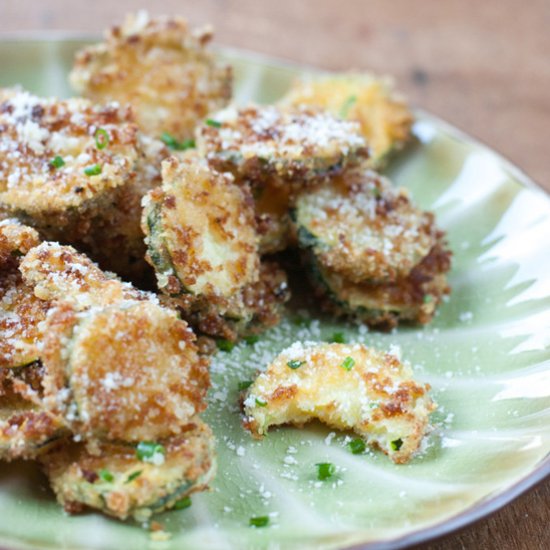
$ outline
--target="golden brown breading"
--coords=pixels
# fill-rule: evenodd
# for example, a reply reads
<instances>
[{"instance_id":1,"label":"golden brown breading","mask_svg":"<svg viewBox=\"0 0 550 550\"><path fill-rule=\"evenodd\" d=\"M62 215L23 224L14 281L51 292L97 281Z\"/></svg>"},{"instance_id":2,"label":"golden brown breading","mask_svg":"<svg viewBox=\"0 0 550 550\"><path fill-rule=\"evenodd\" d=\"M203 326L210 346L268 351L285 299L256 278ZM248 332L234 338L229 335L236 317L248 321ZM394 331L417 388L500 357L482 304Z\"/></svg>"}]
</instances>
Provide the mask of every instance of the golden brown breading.
<instances>
[{"instance_id":1,"label":"golden brown breading","mask_svg":"<svg viewBox=\"0 0 550 550\"><path fill-rule=\"evenodd\" d=\"M362 133L371 150L370 166L377 167L384 165L389 154L403 146L411 137L411 128L414 117L404 100L395 93L391 81L387 78L378 78L369 74L349 73L347 74L329 75L296 81L280 103L283 107L313 106L325 109L335 116L348 120L354 120L360 123Z\"/></svg>"},{"instance_id":2,"label":"golden brown breading","mask_svg":"<svg viewBox=\"0 0 550 550\"><path fill-rule=\"evenodd\" d=\"M86 100L78 99L60 100L42 99L20 90L6 89L0 91L0 203L17 215L26 216L33 220L33 224L47 226L53 222L59 227L68 225L84 212L96 211L108 204L113 191L130 182L138 158L137 127L132 120L130 110L117 105L95 106Z\"/></svg>"},{"instance_id":3,"label":"golden brown breading","mask_svg":"<svg viewBox=\"0 0 550 550\"><path fill-rule=\"evenodd\" d=\"M138 290L128 283L124 283L111 274L103 272L99 267L86 256L77 252L74 248L49 242L45 242L30 250L21 262L20 270L26 283L33 287L35 295L43 300L62 300L71 302L80 309L84 309L95 306L105 306L115 304L127 300L149 300L153 299L152 295Z\"/></svg>"},{"instance_id":4,"label":"golden brown breading","mask_svg":"<svg viewBox=\"0 0 550 550\"><path fill-rule=\"evenodd\" d=\"M441 235L435 224L433 214L417 208L412 202L407 191L402 188L394 188L389 180L363 167L345 172L342 176L333 178L315 189L306 191L298 198L294 214L298 228L298 236L302 246L311 247L319 263L325 268L341 275L353 283L391 282L407 276L411 271L434 247Z\"/></svg>"},{"instance_id":5,"label":"golden brown breading","mask_svg":"<svg viewBox=\"0 0 550 550\"><path fill-rule=\"evenodd\" d=\"M379 448L396 463L406 463L419 448L428 427L429 415L436 407L427 393L430 386L413 381L411 368L392 355L379 352L360 344L323 344L297 342L281 353L265 371L259 375L247 392L244 404L246 417L244 423L254 436L260 437L266 433L271 426L291 423L300 426L313 419L318 419L332 427L343 430L353 430L370 444Z\"/></svg>"},{"instance_id":6,"label":"golden brown breading","mask_svg":"<svg viewBox=\"0 0 550 550\"><path fill-rule=\"evenodd\" d=\"M247 285L257 281L259 260L252 200L246 189L234 185L232 175L215 172L197 156L189 156L181 160L172 157L163 163L162 174L163 186L148 195L144 203L143 230L147 234L148 259L156 269L159 289L172 295L190 293L208 298L231 296Z\"/></svg>"},{"instance_id":7,"label":"golden brown breading","mask_svg":"<svg viewBox=\"0 0 550 550\"><path fill-rule=\"evenodd\" d=\"M210 27L191 31L186 20L180 17L159 17L151 20L144 11L133 15L129 15L122 26L116 26L106 33L105 42L86 48L77 54L70 81L77 92L97 102L116 101L133 106L138 123L143 131L155 137L160 137L164 131L179 140L191 138L195 126L209 113L225 106L231 97L231 67L216 65L206 46L213 36Z\"/></svg>"},{"instance_id":8,"label":"golden brown breading","mask_svg":"<svg viewBox=\"0 0 550 550\"><path fill-rule=\"evenodd\" d=\"M5 369L0 369L1 384L0 399L0 459L9 461L13 459L22 458L28 459L33 458L44 452L66 435L67 431L57 417L43 407L41 400L39 384L42 376L37 367L30 366L20 369L10 369L8 373Z\"/></svg>"},{"instance_id":9,"label":"golden brown breading","mask_svg":"<svg viewBox=\"0 0 550 550\"><path fill-rule=\"evenodd\" d=\"M38 358L38 348L41 338L41 323L45 318L50 303L38 299L34 294L32 288L23 281L18 268L21 257L31 248L39 243L38 235L35 230L24 226L13 220L0 221L0 368L15 367L31 363Z\"/></svg>"},{"instance_id":10,"label":"golden brown breading","mask_svg":"<svg viewBox=\"0 0 550 550\"><path fill-rule=\"evenodd\" d=\"M339 274L324 268L315 262L315 258L309 255L310 274L316 293L324 299L322 306L328 311L338 316L348 317L382 329L391 329L401 321L409 321L425 324L431 321L444 296L450 292L446 276L451 264L451 255L442 236L427 256L406 277L402 277L391 283L353 283Z\"/></svg>"},{"instance_id":11,"label":"golden brown breading","mask_svg":"<svg viewBox=\"0 0 550 550\"><path fill-rule=\"evenodd\" d=\"M42 359L45 369L45 401L49 408L63 418L72 431L88 439L93 438L128 441L155 440L177 434L190 419L206 407L204 398L209 385L208 361L198 355L194 334L175 312L146 301L141 302L133 301L101 308L93 308L79 312L67 302L60 303L50 311L46 323Z\"/></svg>"},{"instance_id":12,"label":"golden brown breading","mask_svg":"<svg viewBox=\"0 0 550 550\"><path fill-rule=\"evenodd\" d=\"M97 453L91 455L84 444L68 444L40 458L58 499L68 513L78 512L87 507L93 508L120 519L132 517L138 521L148 520L151 515L171 508L188 495L205 489L214 476L216 466L214 452L214 440L211 430L197 418L184 428L181 434L162 442L162 463L158 464L138 460L134 446L105 442L98 445Z\"/></svg>"},{"instance_id":13,"label":"golden brown breading","mask_svg":"<svg viewBox=\"0 0 550 550\"><path fill-rule=\"evenodd\" d=\"M299 188L311 182L342 171L345 166L354 165L360 160L368 157L368 150L357 123L338 120L325 112L311 109L297 109L293 111L282 111L272 106L256 106L252 105L238 110L232 107L211 116L215 117L197 128L197 149L213 167L220 171L231 171L238 179L247 178L256 181L277 175L286 186L290 183Z\"/></svg>"}]
</instances>

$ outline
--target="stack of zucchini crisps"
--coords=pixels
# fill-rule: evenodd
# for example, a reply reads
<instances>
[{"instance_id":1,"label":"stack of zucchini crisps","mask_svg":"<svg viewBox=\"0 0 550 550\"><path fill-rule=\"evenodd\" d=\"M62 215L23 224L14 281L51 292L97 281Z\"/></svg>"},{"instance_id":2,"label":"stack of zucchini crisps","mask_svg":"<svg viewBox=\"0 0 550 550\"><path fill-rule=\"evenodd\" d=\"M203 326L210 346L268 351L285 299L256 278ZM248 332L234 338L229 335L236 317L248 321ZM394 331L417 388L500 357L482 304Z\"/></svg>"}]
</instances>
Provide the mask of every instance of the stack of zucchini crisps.
<instances>
[{"instance_id":1,"label":"stack of zucchini crisps","mask_svg":"<svg viewBox=\"0 0 550 550\"><path fill-rule=\"evenodd\" d=\"M273 256L289 249L299 250L313 290L331 313L374 326L393 327L401 320L428 323L448 288L445 275L450 265L450 253L432 215L416 208L405 190L396 188L375 170L382 168L388 156L410 139L411 113L386 82L356 73L297 82L284 99L272 106L231 107L231 67L217 65L206 48L211 30L192 31L181 17L150 19L141 12L108 32L104 42L78 52L70 81L81 98L65 100L38 98L20 89L0 89L0 459L36 459L43 465L59 501L72 513L89 506L116 517L145 521L155 512L184 506L191 492L205 489L215 470L213 434L197 415L207 407L209 337L234 341L278 324L290 292L286 274Z\"/></svg>"}]
</instances>

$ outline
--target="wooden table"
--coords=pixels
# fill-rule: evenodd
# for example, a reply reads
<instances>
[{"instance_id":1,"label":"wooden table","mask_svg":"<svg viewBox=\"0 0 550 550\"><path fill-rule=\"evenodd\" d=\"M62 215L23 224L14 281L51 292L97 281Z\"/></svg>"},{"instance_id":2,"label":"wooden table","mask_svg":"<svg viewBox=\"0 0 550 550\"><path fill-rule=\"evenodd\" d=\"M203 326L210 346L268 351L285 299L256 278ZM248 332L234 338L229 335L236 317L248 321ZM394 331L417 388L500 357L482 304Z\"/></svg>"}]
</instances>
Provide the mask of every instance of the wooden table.
<instances>
[{"instance_id":1,"label":"wooden table","mask_svg":"<svg viewBox=\"0 0 550 550\"><path fill-rule=\"evenodd\" d=\"M394 75L399 86L414 104L436 114L460 127L505 155L550 191L550 0L273 0L157 0L151 13L179 13L187 16L193 24L212 23L216 28L218 42L329 69L366 69ZM542 550L550 547L550 481L547 481L492 516L442 540L420 546L424 550L480 549L485 550ZM100 0L73 3L66 0L0 0L0 32L57 29L97 33L143 2Z\"/></svg>"}]
</instances>

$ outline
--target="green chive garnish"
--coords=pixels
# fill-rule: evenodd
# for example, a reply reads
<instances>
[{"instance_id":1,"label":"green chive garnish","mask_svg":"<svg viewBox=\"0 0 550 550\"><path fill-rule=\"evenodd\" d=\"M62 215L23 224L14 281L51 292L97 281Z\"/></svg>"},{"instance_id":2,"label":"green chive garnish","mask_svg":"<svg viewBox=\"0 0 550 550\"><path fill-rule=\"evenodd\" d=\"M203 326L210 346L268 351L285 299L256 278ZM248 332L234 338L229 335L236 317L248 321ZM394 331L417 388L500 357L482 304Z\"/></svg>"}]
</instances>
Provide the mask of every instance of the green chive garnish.
<instances>
[{"instance_id":1,"label":"green chive garnish","mask_svg":"<svg viewBox=\"0 0 550 550\"><path fill-rule=\"evenodd\" d=\"M259 341L259 336L257 335L252 335L245 338L245 342L249 345L253 345Z\"/></svg>"},{"instance_id":2,"label":"green chive garnish","mask_svg":"<svg viewBox=\"0 0 550 550\"><path fill-rule=\"evenodd\" d=\"M177 139L167 132L163 132L160 137L161 141L171 149L181 151L196 147L195 146L195 141L192 139L187 139L182 141L178 141Z\"/></svg>"},{"instance_id":3,"label":"green chive garnish","mask_svg":"<svg viewBox=\"0 0 550 550\"><path fill-rule=\"evenodd\" d=\"M216 128L220 128L222 125L220 122L209 118L205 120L205 123L209 126Z\"/></svg>"},{"instance_id":4,"label":"green chive garnish","mask_svg":"<svg viewBox=\"0 0 550 550\"><path fill-rule=\"evenodd\" d=\"M100 479L106 482L111 482L115 479L112 473L105 469L101 469L98 473Z\"/></svg>"},{"instance_id":5,"label":"green chive garnish","mask_svg":"<svg viewBox=\"0 0 550 550\"><path fill-rule=\"evenodd\" d=\"M433 296L429 294L427 294L423 296L423 303L427 304L433 301Z\"/></svg>"},{"instance_id":6,"label":"green chive garnish","mask_svg":"<svg viewBox=\"0 0 550 550\"><path fill-rule=\"evenodd\" d=\"M400 438L397 439L392 441L391 440L390 446L391 444L391 449L394 451L399 451L403 444L403 440Z\"/></svg>"},{"instance_id":7,"label":"green chive garnish","mask_svg":"<svg viewBox=\"0 0 550 550\"><path fill-rule=\"evenodd\" d=\"M348 371L350 371L353 367L355 365L355 361L352 357L348 356L344 359L344 360L341 365L341 367Z\"/></svg>"},{"instance_id":8,"label":"green chive garnish","mask_svg":"<svg viewBox=\"0 0 550 550\"><path fill-rule=\"evenodd\" d=\"M340 332L334 332L329 340L333 343L346 343L346 339L344 333Z\"/></svg>"},{"instance_id":9,"label":"green chive garnish","mask_svg":"<svg viewBox=\"0 0 550 550\"><path fill-rule=\"evenodd\" d=\"M293 360L287 362L287 366L292 369L294 370L297 369L305 363L305 361Z\"/></svg>"},{"instance_id":10,"label":"green chive garnish","mask_svg":"<svg viewBox=\"0 0 550 550\"><path fill-rule=\"evenodd\" d=\"M174 509L178 510L182 510L190 507L192 503L191 498L188 496L177 501L174 505Z\"/></svg>"},{"instance_id":11,"label":"green chive garnish","mask_svg":"<svg viewBox=\"0 0 550 550\"><path fill-rule=\"evenodd\" d=\"M348 116L350 108L356 103L357 99L357 95L350 95L344 102L340 110L340 118L344 119Z\"/></svg>"},{"instance_id":12,"label":"green chive garnish","mask_svg":"<svg viewBox=\"0 0 550 550\"><path fill-rule=\"evenodd\" d=\"M93 176L101 174L102 170L102 166L98 164L94 164L85 168L84 171L85 175L89 176Z\"/></svg>"},{"instance_id":13,"label":"green chive garnish","mask_svg":"<svg viewBox=\"0 0 550 550\"><path fill-rule=\"evenodd\" d=\"M319 480L323 481L333 476L336 471L335 466L331 463L317 463L317 476Z\"/></svg>"},{"instance_id":14,"label":"green chive garnish","mask_svg":"<svg viewBox=\"0 0 550 550\"><path fill-rule=\"evenodd\" d=\"M238 382L238 390L241 391L248 389L252 384L252 381L250 380L244 380L246 381L242 381Z\"/></svg>"},{"instance_id":15,"label":"green chive garnish","mask_svg":"<svg viewBox=\"0 0 550 550\"><path fill-rule=\"evenodd\" d=\"M222 351L229 352L235 347L235 343L229 340L225 339L218 339L216 342L218 349Z\"/></svg>"},{"instance_id":16,"label":"green chive garnish","mask_svg":"<svg viewBox=\"0 0 550 550\"><path fill-rule=\"evenodd\" d=\"M251 517L249 521L249 525L255 527L264 527L268 525L269 523L269 517L267 516L259 516L255 517Z\"/></svg>"},{"instance_id":17,"label":"green chive garnish","mask_svg":"<svg viewBox=\"0 0 550 550\"><path fill-rule=\"evenodd\" d=\"M95 133L94 136L97 149L101 150L107 147L109 143L110 140L108 132L104 129L102 128L98 128Z\"/></svg>"},{"instance_id":18,"label":"green chive garnish","mask_svg":"<svg viewBox=\"0 0 550 550\"><path fill-rule=\"evenodd\" d=\"M363 439L359 438L355 438L347 444L352 454L361 454L365 451L366 447L366 445Z\"/></svg>"},{"instance_id":19,"label":"green chive garnish","mask_svg":"<svg viewBox=\"0 0 550 550\"><path fill-rule=\"evenodd\" d=\"M57 169L58 169L64 166L65 164L65 162L61 156L55 156L50 162L49 164L53 167Z\"/></svg>"},{"instance_id":20,"label":"green chive garnish","mask_svg":"<svg viewBox=\"0 0 550 550\"><path fill-rule=\"evenodd\" d=\"M125 480L125 484L129 483L133 481L137 478L142 474L142 470L138 470L129 475L126 481Z\"/></svg>"},{"instance_id":21,"label":"green chive garnish","mask_svg":"<svg viewBox=\"0 0 550 550\"><path fill-rule=\"evenodd\" d=\"M257 398L255 399L256 405L258 405L260 407L265 407L267 406L267 402L261 398Z\"/></svg>"},{"instance_id":22,"label":"green chive garnish","mask_svg":"<svg viewBox=\"0 0 550 550\"><path fill-rule=\"evenodd\" d=\"M311 323L311 319L301 316L297 316L292 320L293 324L297 326L308 327Z\"/></svg>"},{"instance_id":23,"label":"green chive garnish","mask_svg":"<svg viewBox=\"0 0 550 550\"><path fill-rule=\"evenodd\" d=\"M160 444L153 442L144 442L139 442L136 448L136 456L139 460L144 461L151 459L157 454L165 454L165 448Z\"/></svg>"}]
</instances>

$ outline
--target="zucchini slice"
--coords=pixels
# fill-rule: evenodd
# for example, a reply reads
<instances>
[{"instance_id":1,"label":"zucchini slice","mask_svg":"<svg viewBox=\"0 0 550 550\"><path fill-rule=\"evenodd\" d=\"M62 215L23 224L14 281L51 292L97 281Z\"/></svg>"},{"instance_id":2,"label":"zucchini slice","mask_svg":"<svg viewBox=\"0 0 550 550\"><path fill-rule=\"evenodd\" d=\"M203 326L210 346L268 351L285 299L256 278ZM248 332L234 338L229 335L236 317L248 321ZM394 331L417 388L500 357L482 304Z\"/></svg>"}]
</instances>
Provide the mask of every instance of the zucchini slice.
<instances>
[{"instance_id":1,"label":"zucchini slice","mask_svg":"<svg viewBox=\"0 0 550 550\"><path fill-rule=\"evenodd\" d=\"M33 225L57 228L77 223L84 212L99 212L109 204L113 191L131 181L139 153L137 138L137 126L133 123L131 108L113 104L100 106L79 98L65 100L43 99L17 89L2 89L0 96L0 203L15 213L28 217ZM84 231L90 228L85 225Z\"/></svg>"},{"instance_id":2,"label":"zucchini slice","mask_svg":"<svg viewBox=\"0 0 550 550\"><path fill-rule=\"evenodd\" d=\"M39 243L38 235L35 230L21 225L13 220L0 221L0 368L24 366L38 360L38 348L41 338L40 322L44 320L50 303L38 299L34 294L32 288L24 282L18 269L22 256Z\"/></svg>"},{"instance_id":3,"label":"zucchini slice","mask_svg":"<svg viewBox=\"0 0 550 550\"><path fill-rule=\"evenodd\" d=\"M450 291L445 273L450 269L450 253L443 242L439 242L421 262L412 270L410 274L391 283L354 283L337 273L321 266L312 254L306 261L309 265L309 274L317 293L325 298L324 307L334 314L352 318L370 325L388 329L395 327L401 321L409 321L425 324L431 321L438 305Z\"/></svg>"},{"instance_id":4,"label":"zucchini slice","mask_svg":"<svg viewBox=\"0 0 550 550\"><path fill-rule=\"evenodd\" d=\"M412 368L393 355L377 351L362 344L322 344L296 342L280 354L257 378L248 390L244 400L245 426L257 437L264 435L270 427L287 423L301 425L315 418L340 430L353 430L368 443L379 448L397 463L407 462L419 448L428 427L430 413L436 408L428 394L429 385L416 382L413 378Z\"/></svg>"},{"instance_id":5,"label":"zucchini slice","mask_svg":"<svg viewBox=\"0 0 550 550\"><path fill-rule=\"evenodd\" d=\"M394 90L391 80L387 78L380 78L367 73L351 73L316 77L306 80L296 81L290 90L280 102L281 106L306 106L324 108L333 115L344 119L360 122L362 134L371 149L371 157L368 162L372 167L380 167L384 165L389 155L400 148L411 139L411 127L414 120L414 116L404 100Z\"/></svg>"},{"instance_id":6,"label":"zucchini slice","mask_svg":"<svg viewBox=\"0 0 550 550\"><path fill-rule=\"evenodd\" d=\"M67 302L59 303L49 314L46 326L42 359L45 369L44 381L46 400L51 409L61 416L72 431L86 438L102 438L125 441L154 440L174 435L194 416L206 407L204 400L209 385L208 362L205 357L199 356L193 333L174 311L150 302L127 301L108 307L96 307L80 312Z\"/></svg>"},{"instance_id":7,"label":"zucchini slice","mask_svg":"<svg viewBox=\"0 0 550 550\"><path fill-rule=\"evenodd\" d=\"M45 242L31 249L23 259L20 266L20 270L26 283L33 287L35 295L43 300L62 300L71 302L80 309L96 306L104 306L127 300L154 300L153 295L136 289L128 283L123 283L113 274L103 271L85 255L78 252L71 246L63 246L57 243Z\"/></svg>"},{"instance_id":8,"label":"zucchini slice","mask_svg":"<svg viewBox=\"0 0 550 550\"><path fill-rule=\"evenodd\" d=\"M208 426L195 417L183 433L161 442L162 454L157 464L140 460L136 455L135 446L107 442L98 443L93 454L88 451L85 444L69 443L40 458L59 502L71 513L89 507L123 520L131 517L140 522L147 521L152 515L174 507L180 500L195 492L204 490L215 475L216 466L213 435Z\"/></svg>"},{"instance_id":9,"label":"zucchini slice","mask_svg":"<svg viewBox=\"0 0 550 550\"><path fill-rule=\"evenodd\" d=\"M405 190L393 188L387 179L363 167L356 170L351 170L312 190L305 192L298 198L293 215L297 228L300 245L311 250L323 267L341 275L352 283L389 283L409 275L412 270L428 254L442 234L435 226L433 215L414 206Z\"/></svg>"},{"instance_id":10,"label":"zucchini slice","mask_svg":"<svg viewBox=\"0 0 550 550\"><path fill-rule=\"evenodd\" d=\"M156 270L159 288L171 296L189 293L209 299L218 297L227 298L238 292L247 285L257 282L259 265L258 242L255 227L252 199L245 189L234 184L231 175L216 172L194 155L181 159L172 157L163 163L162 171L163 187L152 192L145 199L143 227L149 252L149 260Z\"/></svg>"},{"instance_id":11,"label":"zucchini slice","mask_svg":"<svg viewBox=\"0 0 550 550\"><path fill-rule=\"evenodd\" d=\"M9 372L0 370L0 460L9 460L21 458L32 459L45 452L60 441L68 432L59 418L45 409L41 402L41 388L35 386L40 384L41 372L37 372L38 368L35 364L19 369L10 369Z\"/></svg>"},{"instance_id":12,"label":"zucchini slice","mask_svg":"<svg viewBox=\"0 0 550 550\"><path fill-rule=\"evenodd\" d=\"M104 42L84 48L76 54L74 67L70 77L71 85L79 94L99 103L113 101L132 105L139 125L144 132L158 138L164 132L172 139L175 148L184 147L183 140L192 138L195 126L210 112L224 107L232 96L232 72L230 66L216 63L207 46L212 38L211 28L191 29L183 17L158 17L149 19L144 12L128 15L124 22L108 31Z\"/></svg>"},{"instance_id":13,"label":"zucchini slice","mask_svg":"<svg viewBox=\"0 0 550 550\"><path fill-rule=\"evenodd\" d=\"M346 167L368 157L368 150L357 123L339 120L324 111L299 109L284 111L272 106L258 106L252 105L241 109L229 108L216 114L197 129L197 150L218 170L232 172L235 176L259 180L276 175L301 187L307 182L316 181L326 176L341 172Z\"/></svg>"}]
</instances>

